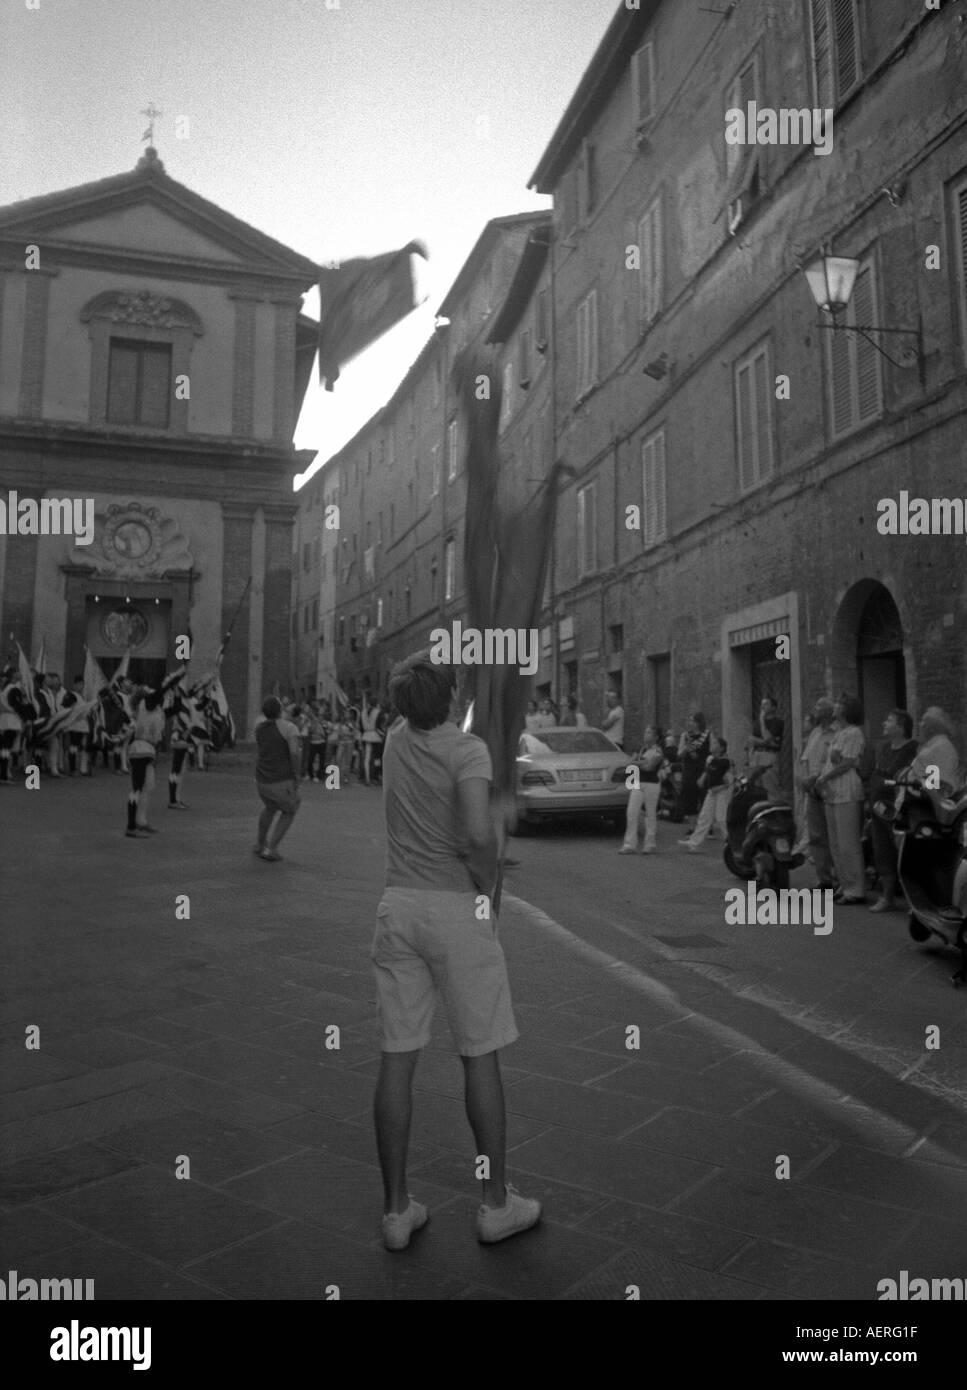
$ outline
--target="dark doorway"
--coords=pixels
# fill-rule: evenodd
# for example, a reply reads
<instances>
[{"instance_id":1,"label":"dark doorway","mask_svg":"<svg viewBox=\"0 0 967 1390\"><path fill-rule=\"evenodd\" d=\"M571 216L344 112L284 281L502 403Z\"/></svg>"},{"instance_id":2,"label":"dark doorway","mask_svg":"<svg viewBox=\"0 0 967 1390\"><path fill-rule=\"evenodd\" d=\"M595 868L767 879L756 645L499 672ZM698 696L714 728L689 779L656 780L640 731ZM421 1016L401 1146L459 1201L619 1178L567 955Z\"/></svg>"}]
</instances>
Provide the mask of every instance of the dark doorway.
<instances>
[{"instance_id":1,"label":"dark doorway","mask_svg":"<svg viewBox=\"0 0 967 1390\"><path fill-rule=\"evenodd\" d=\"M857 628L857 692L864 707L864 720L868 737L875 740L879 735L883 719L891 708L906 708L907 695L902 625L899 613L892 597L884 586L877 584L864 605Z\"/></svg>"}]
</instances>

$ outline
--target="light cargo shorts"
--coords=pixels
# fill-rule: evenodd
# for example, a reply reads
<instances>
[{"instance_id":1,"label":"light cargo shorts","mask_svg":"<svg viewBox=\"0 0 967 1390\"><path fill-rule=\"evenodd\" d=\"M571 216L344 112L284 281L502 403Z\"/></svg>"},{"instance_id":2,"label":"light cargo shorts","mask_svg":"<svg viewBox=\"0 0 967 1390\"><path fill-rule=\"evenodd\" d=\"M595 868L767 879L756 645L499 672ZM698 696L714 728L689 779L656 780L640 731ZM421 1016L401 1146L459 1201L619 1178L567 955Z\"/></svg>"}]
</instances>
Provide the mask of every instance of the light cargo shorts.
<instances>
[{"instance_id":1,"label":"light cargo shorts","mask_svg":"<svg viewBox=\"0 0 967 1390\"><path fill-rule=\"evenodd\" d=\"M497 936L497 919L477 920L475 895L471 892L435 891L389 886L377 907L377 922L371 953L375 972L383 1052L402 1052L420 1049L429 1043L437 993L442 999L457 1052L464 1056L480 1056L513 1043L519 1036L512 1009L505 958Z\"/></svg>"}]
</instances>

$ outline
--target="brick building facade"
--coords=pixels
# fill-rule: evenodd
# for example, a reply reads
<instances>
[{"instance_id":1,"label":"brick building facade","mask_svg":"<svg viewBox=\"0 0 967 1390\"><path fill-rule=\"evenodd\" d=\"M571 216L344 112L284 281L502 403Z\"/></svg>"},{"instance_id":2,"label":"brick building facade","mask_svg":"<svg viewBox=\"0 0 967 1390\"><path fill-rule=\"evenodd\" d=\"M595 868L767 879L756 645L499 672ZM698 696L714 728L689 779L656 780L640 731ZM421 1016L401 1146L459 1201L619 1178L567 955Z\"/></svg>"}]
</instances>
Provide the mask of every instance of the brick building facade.
<instances>
[{"instance_id":1,"label":"brick building facade","mask_svg":"<svg viewBox=\"0 0 967 1390\"><path fill-rule=\"evenodd\" d=\"M513 249L513 269L493 299L486 337L500 348L509 404L500 443L521 481L543 477L554 458L566 465L541 628L540 692L578 694L591 723L600 720L608 687L621 692L631 744L649 721L680 729L696 707L726 736L739 763L762 694L774 694L789 731L782 757L788 780L805 713L820 690L858 692L872 737L890 706L944 705L967 736L967 571L963 534L881 535L877 504L901 494L967 502L967 33L952 5L935 10L897 0L753 0L715 12L691 0L643 0L618 7L530 182L554 201L552 228L539 214ZM347 479L361 475L350 506L352 533L378 527L390 507L399 519L369 582L349 537L337 600L341 625L388 587L396 598L368 621L369 646L336 650L345 677L381 684L389 664L439 622L458 616L463 512L459 476L428 493L418 474L436 443L446 457L453 328L429 345L390 403L338 457ZM816 307L802 270L825 250L860 261L850 305L835 322ZM798 142L730 144L729 113L749 107L798 117ZM396 446L395 467L369 472L370 443L402 422L404 441L423 433L418 447ZM440 311L456 321L476 249ZM445 571L450 553L454 602L434 594L429 566ZM442 406L425 384L439 370L444 381ZM398 611L401 587L410 587L410 610ZM813 108L833 119L810 127Z\"/></svg>"}]
</instances>

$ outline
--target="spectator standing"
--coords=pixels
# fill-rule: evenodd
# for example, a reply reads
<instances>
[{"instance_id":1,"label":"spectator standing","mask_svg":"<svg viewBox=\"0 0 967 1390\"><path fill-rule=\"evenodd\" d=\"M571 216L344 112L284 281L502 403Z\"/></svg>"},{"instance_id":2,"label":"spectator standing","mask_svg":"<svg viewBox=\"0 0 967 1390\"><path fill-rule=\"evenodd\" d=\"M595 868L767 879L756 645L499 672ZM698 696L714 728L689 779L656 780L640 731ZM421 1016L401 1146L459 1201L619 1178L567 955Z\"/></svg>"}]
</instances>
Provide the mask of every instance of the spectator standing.
<instances>
[{"instance_id":1,"label":"spectator standing","mask_svg":"<svg viewBox=\"0 0 967 1390\"><path fill-rule=\"evenodd\" d=\"M697 852L714 823L718 828L723 840L728 841L726 818L731 780L731 763L727 755L727 743L724 738L713 736L710 740L710 753L706 761L705 769L698 781L698 789L704 792L704 801L694 830L689 837L679 840L679 844L686 846L691 852Z\"/></svg>"},{"instance_id":2,"label":"spectator standing","mask_svg":"<svg viewBox=\"0 0 967 1390\"><path fill-rule=\"evenodd\" d=\"M816 789L823 798L830 850L839 885L833 900L843 905L860 905L866 902L865 870L861 839L864 790L858 768L866 745L862 727L862 707L855 697L844 693L834 704L834 716L838 725L830 744L826 763L816 782Z\"/></svg>"},{"instance_id":3,"label":"spectator standing","mask_svg":"<svg viewBox=\"0 0 967 1390\"><path fill-rule=\"evenodd\" d=\"M809 854L818 877L816 887L823 889L834 887L834 874L824 802L816 787L827 761L830 747L835 733L833 701L824 695L816 700L813 711L814 724L799 759L800 769L799 783L805 797L806 827Z\"/></svg>"},{"instance_id":4,"label":"spectator standing","mask_svg":"<svg viewBox=\"0 0 967 1390\"><path fill-rule=\"evenodd\" d=\"M638 848L640 811L644 808L645 820L645 839L641 854L653 854L657 848L657 810L660 790L659 771L664 761L663 740L662 731L656 726L647 726L644 732L642 746L633 757L638 769L639 788L630 790L627 809L624 841L619 854L634 854Z\"/></svg>"},{"instance_id":5,"label":"spectator standing","mask_svg":"<svg viewBox=\"0 0 967 1390\"><path fill-rule=\"evenodd\" d=\"M362 732L363 758L362 775L367 786L372 784L372 775L373 759L377 746L381 742L381 737L377 729L377 724L381 711L378 702L371 705L365 698L362 716Z\"/></svg>"},{"instance_id":6,"label":"spectator standing","mask_svg":"<svg viewBox=\"0 0 967 1390\"><path fill-rule=\"evenodd\" d=\"M602 730L620 749L624 750L625 728L625 714L617 692L610 690L606 694L606 711L602 724Z\"/></svg>"},{"instance_id":7,"label":"spectator standing","mask_svg":"<svg viewBox=\"0 0 967 1390\"><path fill-rule=\"evenodd\" d=\"M557 727L557 719L553 709L551 700L545 696L540 703L537 716L536 726L538 730Z\"/></svg>"},{"instance_id":8,"label":"spectator standing","mask_svg":"<svg viewBox=\"0 0 967 1390\"><path fill-rule=\"evenodd\" d=\"M869 791L871 810L870 822L873 856L880 882L880 897L869 907L871 912L888 911L894 909L897 892L897 851L891 815L895 804L895 789L885 786L886 782L894 779L899 771L911 765L917 755L917 744L913 737L913 718L906 710L894 709L886 717L883 724L883 739L877 744ZM890 812L890 818L883 818L883 810Z\"/></svg>"},{"instance_id":9,"label":"spectator standing","mask_svg":"<svg viewBox=\"0 0 967 1390\"><path fill-rule=\"evenodd\" d=\"M539 722L540 717L536 700L528 700L527 712L525 718L525 730L530 733L536 733L541 726Z\"/></svg>"},{"instance_id":10,"label":"spectator standing","mask_svg":"<svg viewBox=\"0 0 967 1390\"><path fill-rule=\"evenodd\" d=\"M768 695L762 699L755 727L749 741L750 749L750 766L761 771L761 783L771 800L780 797L781 788L779 772L781 748L784 734L784 722L778 715L777 703L772 696Z\"/></svg>"},{"instance_id":11,"label":"spectator standing","mask_svg":"<svg viewBox=\"0 0 967 1390\"><path fill-rule=\"evenodd\" d=\"M924 712L919 725L920 746L911 767L914 776L922 780L928 780L928 768L937 767L940 781L952 789L959 789L962 782L962 773L958 751L953 740L955 731L952 721L940 707L931 706Z\"/></svg>"},{"instance_id":12,"label":"spectator standing","mask_svg":"<svg viewBox=\"0 0 967 1390\"><path fill-rule=\"evenodd\" d=\"M578 700L576 695L572 694L567 697L565 710L561 717L560 727L587 727L587 719L578 707Z\"/></svg>"}]
</instances>

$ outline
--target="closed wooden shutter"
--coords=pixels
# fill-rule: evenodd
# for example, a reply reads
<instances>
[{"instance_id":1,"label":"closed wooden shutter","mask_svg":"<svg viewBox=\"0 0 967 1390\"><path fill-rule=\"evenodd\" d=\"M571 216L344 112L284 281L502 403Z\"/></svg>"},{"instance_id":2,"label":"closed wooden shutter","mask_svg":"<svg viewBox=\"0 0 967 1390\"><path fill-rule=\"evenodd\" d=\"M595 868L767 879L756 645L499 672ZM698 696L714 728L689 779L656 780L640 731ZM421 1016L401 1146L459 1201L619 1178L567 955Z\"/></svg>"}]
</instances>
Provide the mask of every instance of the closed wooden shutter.
<instances>
[{"instance_id":1,"label":"closed wooden shutter","mask_svg":"<svg viewBox=\"0 0 967 1390\"><path fill-rule=\"evenodd\" d=\"M171 389L171 346L159 344L145 344L143 348L140 422L147 426L162 428L167 427L169 420Z\"/></svg>"},{"instance_id":2,"label":"closed wooden shutter","mask_svg":"<svg viewBox=\"0 0 967 1390\"><path fill-rule=\"evenodd\" d=\"M756 441L755 482L761 482L772 475L773 469L773 453L771 395L767 373L768 361L765 347L756 356L753 363L753 391L756 422Z\"/></svg>"},{"instance_id":3,"label":"closed wooden shutter","mask_svg":"<svg viewBox=\"0 0 967 1390\"><path fill-rule=\"evenodd\" d=\"M109 421L115 423L137 423L138 344L116 340L110 342L109 363L109 381L107 415Z\"/></svg>"},{"instance_id":4,"label":"closed wooden shutter","mask_svg":"<svg viewBox=\"0 0 967 1390\"><path fill-rule=\"evenodd\" d=\"M855 0L833 0L833 19L835 34L835 41L837 100L841 101L856 83L859 76L859 52Z\"/></svg>"},{"instance_id":5,"label":"closed wooden shutter","mask_svg":"<svg viewBox=\"0 0 967 1390\"><path fill-rule=\"evenodd\" d=\"M813 62L814 66L816 105L823 109L834 106L835 100L833 81L832 38L829 20L828 0L811 0L812 13Z\"/></svg>"},{"instance_id":6,"label":"closed wooden shutter","mask_svg":"<svg viewBox=\"0 0 967 1390\"><path fill-rule=\"evenodd\" d=\"M649 42L638 49L634 55L632 66L632 75L633 97L636 123L641 124L651 119L655 109L654 54L653 43Z\"/></svg>"},{"instance_id":7,"label":"closed wooden shutter","mask_svg":"<svg viewBox=\"0 0 967 1390\"><path fill-rule=\"evenodd\" d=\"M646 546L654 545L666 537L666 503L665 448L664 431L645 441L642 447L644 538Z\"/></svg>"},{"instance_id":8,"label":"closed wooden shutter","mask_svg":"<svg viewBox=\"0 0 967 1390\"><path fill-rule=\"evenodd\" d=\"M853 381L852 358L850 339L852 335L842 330L830 331L829 362L830 367L832 427L834 436L839 436L851 428L854 420L853 403Z\"/></svg>"},{"instance_id":9,"label":"closed wooden shutter","mask_svg":"<svg viewBox=\"0 0 967 1390\"><path fill-rule=\"evenodd\" d=\"M955 193L956 244L959 263L959 276L963 333L963 345L965 356L967 356L967 182L958 188Z\"/></svg>"},{"instance_id":10,"label":"closed wooden shutter","mask_svg":"<svg viewBox=\"0 0 967 1390\"><path fill-rule=\"evenodd\" d=\"M875 418L880 414L882 403L880 355L871 342L857 334L850 334L855 346L857 422L862 423ZM852 322L866 328L877 322L876 300L872 266L865 266L858 274L851 303Z\"/></svg>"},{"instance_id":11,"label":"closed wooden shutter","mask_svg":"<svg viewBox=\"0 0 967 1390\"><path fill-rule=\"evenodd\" d=\"M747 362L739 366L736 375L736 432L740 490L745 491L754 484L755 476L753 433L753 423L754 417L752 367L751 363Z\"/></svg>"},{"instance_id":12,"label":"closed wooden shutter","mask_svg":"<svg viewBox=\"0 0 967 1390\"><path fill-rule=\"evenodd\" d=\"M590 295L588 301L588 387L594 385L598 378L598 315L597 292L593 291Z\"/></svg>"}]
</instances>

